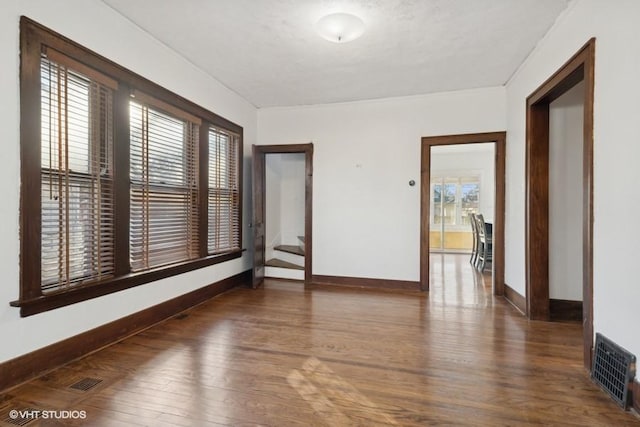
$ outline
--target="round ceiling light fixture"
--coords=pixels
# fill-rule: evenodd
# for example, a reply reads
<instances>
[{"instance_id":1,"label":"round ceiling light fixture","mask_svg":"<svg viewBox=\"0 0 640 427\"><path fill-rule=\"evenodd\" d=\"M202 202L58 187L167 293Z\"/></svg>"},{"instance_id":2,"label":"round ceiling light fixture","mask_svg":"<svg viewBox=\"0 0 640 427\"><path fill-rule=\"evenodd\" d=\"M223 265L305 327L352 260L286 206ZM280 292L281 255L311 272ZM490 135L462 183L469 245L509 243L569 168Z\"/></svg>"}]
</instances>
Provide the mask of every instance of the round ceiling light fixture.
<instances>
[{"instance_id":1,"label":"round ceiling light fixture","mask_svg":"<svg viewBox=\"0 0 640 427\"><path fill-rule=\"evenodd\" d=\"M339 43L344 43L355 40L363 34L365 28L364 21L355 15L344 13L335 13L325 16L318 21L316 25L316 30L321 37L332 42Z\"/></svg>"}]
</instances>

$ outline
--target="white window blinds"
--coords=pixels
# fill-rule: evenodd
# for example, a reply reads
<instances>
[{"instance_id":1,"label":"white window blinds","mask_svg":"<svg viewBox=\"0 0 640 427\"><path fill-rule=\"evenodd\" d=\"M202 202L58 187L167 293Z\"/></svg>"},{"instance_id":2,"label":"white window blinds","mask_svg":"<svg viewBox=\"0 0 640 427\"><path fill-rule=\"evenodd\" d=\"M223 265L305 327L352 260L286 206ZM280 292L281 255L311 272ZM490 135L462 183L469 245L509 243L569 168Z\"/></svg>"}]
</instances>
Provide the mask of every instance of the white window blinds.
<instances>
[{"instance_id":1,"label":"white window blinds","mask_svg":"<svg viewBox=\"0 0 640 427\"><path fill-rule=\"evenodd\" d=\"M198 221L197 148L199 123L187 116L181 117L161 111L156 105L163 105L160 101L150 104L151 98L137 93L130 103L130 258L132 271L138 271L159 266L198 258Z\"/></svg>"},{"instance_id":2,"label":"white window blinds","mask_svg":"<svg viewBox=\"0 0 640 427\"><path fill-rule=\"evenodd\" d=\"M118 86L115 82L50 49L41 59L41 258L41 285L43 292L56 291L80 284L112 277L114 270L114 221L113 198L113 90Z\"/></svg>"},{"instance_id":3,"label":"white window blinds","mask_svg":"<svg viewBox=\"0 0 640 427\"><path fill-rule=\"evenodd\" d=\"M210 127L208 137L209 145L208 178L208 253L215 254L240 249L240 224L239 209L240 205L238 179L238 158L239 136L226 130Z\"/></svg>"}]
</instances>

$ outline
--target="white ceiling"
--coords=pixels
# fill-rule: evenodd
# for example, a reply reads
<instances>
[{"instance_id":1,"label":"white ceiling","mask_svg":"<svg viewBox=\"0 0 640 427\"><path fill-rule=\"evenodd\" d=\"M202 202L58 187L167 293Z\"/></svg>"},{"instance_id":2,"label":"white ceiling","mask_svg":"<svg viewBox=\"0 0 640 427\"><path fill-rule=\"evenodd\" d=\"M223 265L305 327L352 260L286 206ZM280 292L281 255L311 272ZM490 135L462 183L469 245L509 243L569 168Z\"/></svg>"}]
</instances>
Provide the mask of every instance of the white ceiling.
<instances>
[{"instance_id":1,"label":"white ceiling","mask_svg":"<svg viewBox=\"0 0 640 427\"><path fill-rule=\"evenodd\" d=\"M503 85L514 72L568 4L569 0L224 0L102 0L107 4L256 106L260 107L317 104L419 94ZM355 13L365 21L366 29L362 37L349 43L335 44L321 38L314 32L314 25L322 16L335 12Z\"/></svg>"}]
</instances>

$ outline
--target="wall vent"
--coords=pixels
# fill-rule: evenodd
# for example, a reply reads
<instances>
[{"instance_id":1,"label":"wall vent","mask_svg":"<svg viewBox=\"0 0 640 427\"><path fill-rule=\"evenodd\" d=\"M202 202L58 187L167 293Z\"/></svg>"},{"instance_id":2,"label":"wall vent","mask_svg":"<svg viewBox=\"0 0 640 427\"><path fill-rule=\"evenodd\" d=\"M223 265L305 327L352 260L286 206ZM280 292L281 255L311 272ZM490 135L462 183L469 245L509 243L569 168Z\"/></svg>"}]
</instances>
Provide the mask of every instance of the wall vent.
<instances>
[{"instance_id":1,"label":"wall vent","mask_svg":"<svg viewBox=\"0 0 640 427\"><path fill-rule=\"evenodd\" d=\"M628 409L630 402L631 395L629 391L633 380L635 376L635 369L636 357L601 334L597 332L596 337L594 357L591 376L593 380L617 402L623 409Z\"/></svg>"}]
</instances>

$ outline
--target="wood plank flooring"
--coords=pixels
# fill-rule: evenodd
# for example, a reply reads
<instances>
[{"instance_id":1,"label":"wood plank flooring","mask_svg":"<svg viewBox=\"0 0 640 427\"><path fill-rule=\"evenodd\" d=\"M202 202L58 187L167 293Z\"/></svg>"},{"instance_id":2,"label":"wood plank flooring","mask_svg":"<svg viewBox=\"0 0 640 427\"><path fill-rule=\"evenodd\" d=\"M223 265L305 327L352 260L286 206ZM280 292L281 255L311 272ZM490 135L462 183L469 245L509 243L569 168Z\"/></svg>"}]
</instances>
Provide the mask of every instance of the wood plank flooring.
<instances>
[{"instance_id":1,"label":"wood plank flooring","mask_svg":"<svg viewBox=\"0 0 640 427\"><path fill-rule=\"evenodd\" d=\"M581 324L529 322L504 300L492 298L489 282L469 266L466 255L433 255L431 262L431 293L377 291L334 287L306 289L301 284L268 280L263 290L235 289L126 340L0 395L0 425L9 427L9 411L22 409L65 411L77 418L60 420L41 417L25 425L32 426L86 425L91 426L247 426L251 425L298 426L552 425L640 425L640 419L619 409L609 397L592 384L582 366ZM84 392L68 387L86 377L103 380L96 387Z\"/></svg>"}]
</instances>

